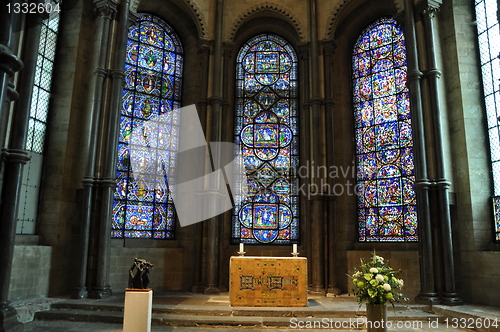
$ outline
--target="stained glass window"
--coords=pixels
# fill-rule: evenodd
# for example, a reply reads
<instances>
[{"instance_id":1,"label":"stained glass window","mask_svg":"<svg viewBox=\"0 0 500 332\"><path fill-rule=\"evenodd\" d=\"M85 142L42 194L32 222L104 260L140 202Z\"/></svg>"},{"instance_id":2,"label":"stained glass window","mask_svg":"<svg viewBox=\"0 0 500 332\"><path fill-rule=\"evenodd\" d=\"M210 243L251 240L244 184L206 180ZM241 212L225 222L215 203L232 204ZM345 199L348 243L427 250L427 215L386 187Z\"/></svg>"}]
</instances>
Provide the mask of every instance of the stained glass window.
<instances>
[{"instance_id":1,"label":"stained glass window","mask_svg":"<svg viewBox=\"0 0 500 332\"><path fill-rule=\"evenodd\" d=\"M174 153L177 149L179 109L180 105L183 58L183 51L178 37L169 25L154 16L144 14L129 28L125 69L125 81L121 111L118 152L117 173L117 187L114 194L112 237L121 238L139 238L172 239L174 235L175 215L172 196L168 183L168 175L173 173L176 162ZM131 168L130 139L134 130L139 130L141 139L137 148L134 141L134 153L143 154L135 157L141 160L138 164L138 173L142 176L136 176ZM150 163L145 161L151 160L151 152L156 162ZM168 113L172 116L161 116Z\"/></svg>"},{"instance_id":2,"label":"stained glass window","mask_svg":"<svg viewBox=\"0 0 500 332\"><path fill-rule=\"evenodd\" d=\"M491 156L491 160L493 173L494 195L493 199L495 223L495 239L500 242L500 126L498 120L500 113L500 60L498 56L500 52L500 35L499 24L497 16L497 0L475 0L475 7L481 67L483 83L483 90L485 101Z\"/></svg>"},{"instance_id":3,"label":"stained glass window","mask_svg":"<svg viewBox=\"0 0 500 332\"><path fill-rule=\"evenodd\" d=\"M241 242L251 244L290 244L299 240L298 199L294 186L296 182L291 170L298 165L298 113L297 56L291 45L281 37L271 34L262 34L249 39L240 50L237 57L237 83L235 141L241 150L247 178L248 193L234 209L232 238L234 243Z\"/></svg>"},{"instance_id":4,"label":"stained glass window","mask_svg":"<svg viewBox=\"0 0 500 332\"><path fill-rule=\"evenodd\" d=\"M359 241L368 242L391 242L418 241L416 200L414 188L414 177L413 148L409 97L406 81L407 76L405 40L402 30L393 19L383 18L373 23L364 30L356 42L352 56L353 98L355 117L355 126L357 169L357 184L362 190L358 197L358 219Z\"/></svg>"}]
</instances>

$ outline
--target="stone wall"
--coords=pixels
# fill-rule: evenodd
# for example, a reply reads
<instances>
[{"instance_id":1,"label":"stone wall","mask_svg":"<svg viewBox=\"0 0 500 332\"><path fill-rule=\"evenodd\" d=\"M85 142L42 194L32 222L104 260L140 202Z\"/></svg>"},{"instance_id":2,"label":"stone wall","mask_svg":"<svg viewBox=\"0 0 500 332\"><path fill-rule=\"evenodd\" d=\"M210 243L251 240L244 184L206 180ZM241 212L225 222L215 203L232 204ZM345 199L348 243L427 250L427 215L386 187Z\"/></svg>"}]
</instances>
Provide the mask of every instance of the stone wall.
<instances>
[{"instance_id":1,"label":"stone wall","mask_svg":"<svg viewBox=\"0 0 500 332\"><path fill-rule=\"evenodd\" d=\"M115 247L111 248L110 285L114 293L123 291L128 285L128 280L129 270L133 263L135 257L145 259L155 265L151 270L150 275L151 282L148 287L154 290L181 290L183 287L183 282L184 250L180 248L136 248Z\"/></svg>"},{"instance_id":2,"label":"stone wall","mask_svg":"<svg viewBox=\"0 0 500 332\"><path fill-rule=\"evenodd\" d=\"M392 267L395 271L401 269L402 272L396 278L405 280L402 292L412 303L420 291L420 279L419 256L418 251L376 251L377 255L384 257L385 261L389 261L388 266ZM354 267L359 269L360 265L360 258L362 258L366 261L370 260L371 256L371 251L359 251L348 251L347 255L348 259L347 263L349 267L349 272L351 275L354 271ZM352 280L347 276L344 277L348 279L349 291L352 289Z\"/></svg>"},{"instance_id":3,"label":"stone wall","mask_svg":"<svg viewBox=\"0 0 500 332\"><path fill-rule=\"evenodd\" d=\"M9 300L13 301L47 297L49 288L49 279L51 263L52 247L48 246L24 245L16 245L14 249L14 255L12 265L12 269L9 293ZM59 272L64 275L64 269Z\"/></svg>"}]
</instances>

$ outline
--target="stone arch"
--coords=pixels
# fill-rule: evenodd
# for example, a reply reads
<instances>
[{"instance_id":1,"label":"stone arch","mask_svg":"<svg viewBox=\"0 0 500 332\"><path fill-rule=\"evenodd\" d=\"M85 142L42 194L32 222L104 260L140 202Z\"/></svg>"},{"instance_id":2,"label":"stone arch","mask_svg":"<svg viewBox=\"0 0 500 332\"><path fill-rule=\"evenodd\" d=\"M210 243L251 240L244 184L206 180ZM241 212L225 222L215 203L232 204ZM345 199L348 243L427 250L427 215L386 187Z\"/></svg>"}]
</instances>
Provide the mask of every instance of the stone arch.
<instances>
[{"instance_id":1,"label":"stone arch","mask_svg":"<svg viewBox=\"0 0 500 332\"><path fill-rule=\"evenodd\" d=\"M301 42L305 41L305 35L304 28L302 24L298 18L293 14L291 10L282 6L273 3L265 2L250 8L240 15L238 17L231 26L227 40L231 42L234 41L237 32L241 26L251 18L257 16L260 12L270 11L275 13L282 17L295 28L297 34Z\"/></svg>"},{"instance_id":2,"label":"stone arch","mask_svg":"<svg viewBox=\"0 0 500 332\"><path fill-rule=\"evenodd\" d=\"M208 33L206 21L203 14L194 0L170 0L174 3L180 8L183 8L186 12L192 18L195 23L196 21L196 25L198 32L198 36L202 39L208 39ZM138 9L142 1L147 2L144 0L131 0L131 10L136 14Z\"/></svg>"},{"instance_id":3,"label":"stone arch","mask_svg":"<svg viewBox=\"0 0 500 332\"><path fill-rule=\"evenodd\" d=\"M324 38L326 40L332 39L334 36L336 28L341 19L343 15L343 11L349 11L345 8L350 7L346 5L354 4L357 1L347 0L342 0L338 2L328 19L325 31ZM398 13L404 10L404 6L403 0L392 0L392 1Z\"/></svg>"}]
</instances>

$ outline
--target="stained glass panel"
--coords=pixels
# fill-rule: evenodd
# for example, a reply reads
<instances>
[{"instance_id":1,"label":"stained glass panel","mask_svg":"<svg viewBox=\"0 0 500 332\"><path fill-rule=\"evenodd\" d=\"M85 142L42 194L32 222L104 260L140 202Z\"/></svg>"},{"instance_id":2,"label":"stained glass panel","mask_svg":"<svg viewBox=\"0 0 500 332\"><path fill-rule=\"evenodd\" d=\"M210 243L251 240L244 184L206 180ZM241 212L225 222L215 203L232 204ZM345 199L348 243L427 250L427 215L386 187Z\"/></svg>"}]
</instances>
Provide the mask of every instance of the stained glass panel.
<instances>
[{"instance_id":1,"label":"stained glass panel","mask_svg":"<svg viewBox=\"0 0 500 332\"><path fill-rule=\"evenodd\" d=\"M151 15L143 14L129 30L125 70L125 80L122 103L119 134L118 157L116 168L117 187L114 196L112 231L111 236L115 238L139 238L174 239L175 214L167 176L174 170L176 162L174 153L177 149L178 125L178 111L180 104L183 52L179 39L170 26L161 20ZM144 130L138 146L134 146L134 151L140 155L138 159L145 161L138 164L140 174L146 176L154 185L141 178L136 178L131 168L129 146L131 134L134 129ZM160 118L162 122L151 125L148 121L170 112L172 116ZM162 161L157 163L146 162L150 157L151 149L154 149L154 159Z\"/></svg>"},{"instance_id":2,"label":"stained glass panel","mask_svg":"<svg viewBox=\"0 0 500 332\"><path fill-rule=\"evenodd\" d=\"M483 90L485 101L491 156L494 191L493 205L494 209L494 218L495 240L500 242L500 137L499 139L500 126L498 120L500 113L500 59L497 57L500 52L500 36L499 23L497 17L497 0L475 0L475 7L481 66L483 85Z\"/></svg>"},{"instance_id":3,"label":"stained glass panel","mask_svg":"<svg viewBox=\"0 0 500 332\"><path fill-rule=\"evenodd\" d=\"M297 59L296 53L289 43L281 37L270 34L262 34L251 39L241 48L237 58L237 87L235 131L235 141L241 151L247 176L248 195L234 208L232 239L234 243L242 242L249 244L289 244L299 241L298 200L293 184L296 180L291 173L292 166L298 166Z\"/></svg>"},{"instance_id":4,"label":"stained glass panel","mask_svg":"<svg viewBox=\"0 0 500 332\"><path fill-rule=\"evenodd\" d=\"M362 194L358 195L358 239L363 242L399 242L418 241L418 229L414 180L413 147L408 91L406 85L407 72L405 42L402 30L393 19L382 18L366 28L358 39L354 48L352 59L353 87L357 165L357 185L363 189Z\"/></svg>"}]
</instances>

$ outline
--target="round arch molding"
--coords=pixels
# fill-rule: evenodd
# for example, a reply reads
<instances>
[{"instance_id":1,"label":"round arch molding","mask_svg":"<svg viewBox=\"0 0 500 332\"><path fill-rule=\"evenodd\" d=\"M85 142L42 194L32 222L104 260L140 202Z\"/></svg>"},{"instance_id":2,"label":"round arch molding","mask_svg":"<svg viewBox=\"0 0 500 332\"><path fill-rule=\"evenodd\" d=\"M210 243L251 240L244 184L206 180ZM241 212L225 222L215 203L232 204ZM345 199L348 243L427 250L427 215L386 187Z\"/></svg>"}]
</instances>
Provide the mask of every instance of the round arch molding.
<instances>
[{"instance_id":1,"label":"round arch molding","mask_svg":"<svg viewBox=\"0 0 500 332\"><path fill-rule=\"evenodd\" d=\"M165 2L148 0L131 0L131 10L136 13L140 10L146 9L146 11L157 3L163 7L168 6L169 2L176 6L184 12L191 20L195 24L199 39L209 39L207 25L203 14L199 8L194 0L170 0Z\"/></svg>"},{"instance_id":2,"label":"round arch molding","mask_svg":"<svg viewBox=\"0 0 500 332\"><path fill-rule=\"evenodd\" d=\"M400 12L404 10L404 5L403 0L379 1L381 0L368 2L368 7L366 1L352 0L340 0L337 4L332 12L329 17L327 23L324 36L324 40L329 40L334 38L338 25L347 17L353 12L360 8L373 8L377 12L377 7L387 9L393 12Z\"/></svg>"},{"instance_id":3,"label":"round arch molding","mask_svg":"<svg viewBox=\"0 0 500 332\"><path fill-rule=\"evenodd\" d=\"M291 10L282 6L273 3L265 2L250 8L240 15L238 17L231 26L227 40L229 42L234 42L237 38L238 33L243 26L249 21L263 17L275 17L283 20L293 27L300 42L304 42L306 33L304 28L299 19L295 16Z\"/></svg>"}]
</instances>

